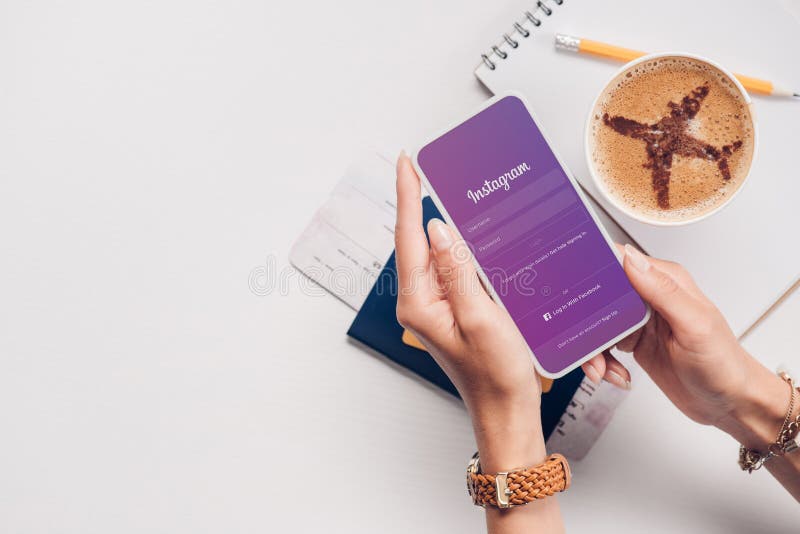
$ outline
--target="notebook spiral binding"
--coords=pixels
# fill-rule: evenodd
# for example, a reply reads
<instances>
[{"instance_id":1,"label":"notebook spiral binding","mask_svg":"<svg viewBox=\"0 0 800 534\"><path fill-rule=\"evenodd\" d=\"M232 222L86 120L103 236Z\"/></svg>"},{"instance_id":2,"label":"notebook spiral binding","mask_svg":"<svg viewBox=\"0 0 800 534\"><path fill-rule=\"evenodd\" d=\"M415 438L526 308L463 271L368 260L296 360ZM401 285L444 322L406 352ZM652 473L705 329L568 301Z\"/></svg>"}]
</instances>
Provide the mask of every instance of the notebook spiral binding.
<instances>
[{"instance_id":1,"label":"notebook spiral binding","mask_svg":"<svg viewBox=\"0 0 800 534\"><path fill-rule=\"evenodd\" d=\"M513 34L517 35L524 39L529 38L533 33L524 26L531 23L534 27L538 27L542 25L543 17L548 17L554 13L554 7L563 5L564 0L538 0L535 8L531 11L524 12L525 17L523 20L514 22L513 28L510 34L508 33L503 34L503 40L498 45L492 46L488 54L481 54L481 58L484 65L491 70L497 69L497 59L493 60L493 56L501 60L505 60L510 53L500 47L505 43L512 49L516 49L520 43L519 39L511 36ZM547 6L548 1L553 5Z\"/></svg>"}]
</instances>

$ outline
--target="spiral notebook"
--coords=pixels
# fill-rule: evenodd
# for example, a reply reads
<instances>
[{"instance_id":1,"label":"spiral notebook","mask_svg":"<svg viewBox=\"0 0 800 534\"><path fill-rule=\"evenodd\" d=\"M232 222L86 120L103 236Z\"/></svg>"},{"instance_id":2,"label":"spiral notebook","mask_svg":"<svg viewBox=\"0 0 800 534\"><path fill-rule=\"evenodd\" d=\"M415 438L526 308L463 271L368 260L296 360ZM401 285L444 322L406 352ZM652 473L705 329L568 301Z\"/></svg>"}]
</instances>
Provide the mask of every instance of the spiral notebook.
<instances>
[{"instance_id":1,"label":"spiral notebook","mask_svg":"<svg viewBox=\"0 0 800 534\"><path fill-rule=\"evenodd\" d=\"M594 1L590 0L545 0L532 3L530 10L509 21L507 32L487 47L474 74L493 93L516 89L526 95L551 139L583 187L640 246L650 254L683 263L714 302L722 309L738 336L744 332L800 278L800 178L800 164L795 163L796 143L800 133L800 101L766 97L754 97L760 141L751 175L740 194L721 213L685 227L653 227L632 220L603 201L591 183L583 151L584 124L593 99L622 64L554 50L554 34L564 33L646 51L686 51L713 59L732 70L767 79L800 91L800 74L796 57L800 49L800 22L778 1L672 0L663 6L637 0Z\"/></svg>"}]
</instances>

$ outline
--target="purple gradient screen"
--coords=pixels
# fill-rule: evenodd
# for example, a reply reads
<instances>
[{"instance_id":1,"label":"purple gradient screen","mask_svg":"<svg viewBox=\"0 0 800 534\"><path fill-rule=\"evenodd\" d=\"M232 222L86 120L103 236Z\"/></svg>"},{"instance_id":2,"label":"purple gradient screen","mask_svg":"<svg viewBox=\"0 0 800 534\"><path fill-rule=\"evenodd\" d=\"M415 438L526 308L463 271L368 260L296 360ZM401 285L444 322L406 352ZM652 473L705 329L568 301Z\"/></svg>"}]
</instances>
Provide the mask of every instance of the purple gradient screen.
<instances>
[{"instance_id":1,"label":"purple gradient screen","mask_svg":"<svg viewBox=\"0 0 800 534\"><path fill-rule=\"evenodd\" d=\"M474 254L493 288L517 325L542 367L550 373L558 373L641 321L647 309L629 283L621 266L521 100L508 95L422 148L417 157L418 164Z\"/></svg>"}]
</instances>

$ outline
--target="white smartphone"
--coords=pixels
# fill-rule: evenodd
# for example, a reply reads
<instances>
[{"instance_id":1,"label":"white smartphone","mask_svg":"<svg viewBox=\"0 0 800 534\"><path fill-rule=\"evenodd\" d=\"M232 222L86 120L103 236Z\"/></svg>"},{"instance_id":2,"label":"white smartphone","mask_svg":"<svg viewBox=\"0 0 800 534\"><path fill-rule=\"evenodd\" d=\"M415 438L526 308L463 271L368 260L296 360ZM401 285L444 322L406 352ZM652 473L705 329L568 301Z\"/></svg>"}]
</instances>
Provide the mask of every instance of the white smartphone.
<instances>
[{"instance_id":1,"label":"white smartphone","mask_svg":"<svg viewBox=\"0 0 800 534\"><path fill-rule=\"evenodd\" d=\"M561 377L645 324L651 310L630 285L613 244L572 176L552 149L521 94L510 93L489 99L479 110L426 143L413 156L414 165L434 201L448 223L471 248L480 278L495 301L507 310L529 346L538 373L549 378Z\"/></svg>"}]
</instances>

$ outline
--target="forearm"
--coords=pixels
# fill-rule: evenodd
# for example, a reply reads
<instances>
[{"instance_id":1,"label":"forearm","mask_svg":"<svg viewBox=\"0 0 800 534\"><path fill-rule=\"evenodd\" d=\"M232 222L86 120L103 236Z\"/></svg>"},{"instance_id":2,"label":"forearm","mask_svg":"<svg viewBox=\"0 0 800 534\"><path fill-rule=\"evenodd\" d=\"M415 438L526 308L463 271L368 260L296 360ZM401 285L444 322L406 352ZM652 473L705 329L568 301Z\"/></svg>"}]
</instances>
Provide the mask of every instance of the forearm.
<instances>
[{"instance_id":1,"label":"forearm","mask_svg":"<svg viewBox=\"0 0 800 534\"><path fill-rule=\"evenodd\" d=\"M730 415L719 422L718 427L729 434L741 444L748 448L764 451L774 442L783 423L790 400L790 389L785 381L753 359L748 377L748 389L741 393L740 401ZM800 502L800 450L796 450L788 454L770 459L764 466L792 496ZM796 402L791 418L795 418L800 412L800 402Z\"/></svg>"},{"instance_id":2,"label":"forearm","mask_svg":"<svg viewBox=\"0 0 800 534\"><path fill-rule=\"evenodd\" d=\"M547 456L540 420L540 408L538 399L532 397L497 406L482 405L479 409L471 410L482 470L486 473L494 473L541 464ZM486 518L489 534L520 533L562 533L564 529L556 496L552 496L525 505L504 510L493 508L486 508Z\"/></svg>"}]
</instances>

